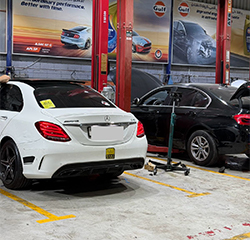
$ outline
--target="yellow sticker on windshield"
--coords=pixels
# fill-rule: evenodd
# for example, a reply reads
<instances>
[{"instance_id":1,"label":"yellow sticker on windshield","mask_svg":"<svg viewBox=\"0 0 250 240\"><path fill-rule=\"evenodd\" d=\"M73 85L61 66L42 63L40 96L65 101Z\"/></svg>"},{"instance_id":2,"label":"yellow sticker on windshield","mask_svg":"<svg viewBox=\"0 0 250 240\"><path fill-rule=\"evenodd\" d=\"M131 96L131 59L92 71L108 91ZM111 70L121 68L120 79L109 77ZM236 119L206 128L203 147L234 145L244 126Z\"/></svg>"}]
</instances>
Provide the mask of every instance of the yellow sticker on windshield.
<instances>
[{"instance_id":1,"label":"yellow sticker on windshield","mask_svg":"<svg viewBox=\"0 0 250 240\"><path fill-rule=\"evenodd\" d=\"M40 102L45 109L54 108L55 108L55 106L51 99L47 99L47 100L40 101Z\"/></svg>"}]
</instances>

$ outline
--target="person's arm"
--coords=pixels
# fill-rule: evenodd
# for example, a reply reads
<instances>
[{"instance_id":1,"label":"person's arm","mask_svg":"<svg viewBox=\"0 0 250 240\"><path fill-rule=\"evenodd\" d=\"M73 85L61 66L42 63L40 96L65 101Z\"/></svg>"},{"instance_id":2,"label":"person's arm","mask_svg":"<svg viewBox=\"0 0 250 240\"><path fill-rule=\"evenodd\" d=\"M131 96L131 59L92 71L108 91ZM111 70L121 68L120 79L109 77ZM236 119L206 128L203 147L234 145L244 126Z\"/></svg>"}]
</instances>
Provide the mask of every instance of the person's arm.
<instances>
[{"instance_id":1,"label":"person's arm","mask_svg":"<svg viewBox=\"0 0 250 240\"><path fill-rule=\"evenodd\" d=\"M0 76L0 83L5 83L9 81L10 79L11 78L7 75L4 75Z\"/></svg>"}]
</instances>

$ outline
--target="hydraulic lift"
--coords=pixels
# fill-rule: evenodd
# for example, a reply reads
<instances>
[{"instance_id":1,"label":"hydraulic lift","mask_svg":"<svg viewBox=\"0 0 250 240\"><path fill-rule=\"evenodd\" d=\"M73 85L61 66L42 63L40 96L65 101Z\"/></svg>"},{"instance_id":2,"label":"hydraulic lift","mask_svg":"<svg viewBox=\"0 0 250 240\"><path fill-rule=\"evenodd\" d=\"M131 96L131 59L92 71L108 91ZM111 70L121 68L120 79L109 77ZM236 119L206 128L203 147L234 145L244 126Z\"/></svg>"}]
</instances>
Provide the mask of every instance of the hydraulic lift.
<instances>
[{"instance_id":1,"label":"hydraulic lift","mask_svg":"<svg viewBox=\"0 0 250 240\"><path fill-rule=\"evenodd\" d=\"M232 1L234 0L218 0L217 13L217 20L216 43L216 83L228 84L232 83L230 81L230 56L231 34L231 30L232 8Z\"/></svg>"},{"instance_id":2,"label":"hydraulic lift","mask_svg":"<svg viewBox=\"0 0 250 240\"><path fill-rule=\"evenodd\" d=\"M116 71L117 80L116 83L116 104L122 109L126 111L130 111L131 87L132 50L132 40L133 18L133 0L117 0L117 42ZM92 69L91 86L100 92L103 90L103 87L107 86L108 64L108 16L109 0L93 0L93 27L92 65Z\"/></svg>"}]
</instances>

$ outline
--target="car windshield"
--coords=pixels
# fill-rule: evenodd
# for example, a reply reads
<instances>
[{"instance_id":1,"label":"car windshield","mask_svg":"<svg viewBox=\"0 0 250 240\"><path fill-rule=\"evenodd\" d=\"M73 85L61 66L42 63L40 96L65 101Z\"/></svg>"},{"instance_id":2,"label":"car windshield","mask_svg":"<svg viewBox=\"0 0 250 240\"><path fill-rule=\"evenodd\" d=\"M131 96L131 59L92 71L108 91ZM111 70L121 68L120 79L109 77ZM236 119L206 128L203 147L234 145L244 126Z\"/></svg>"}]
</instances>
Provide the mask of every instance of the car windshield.
<instances>
[{"instance_id":1,"label":"car windshield","mask_svg":"<svg viewBox=\"0 0 250 240\"><path fill-rule=\"evenodd\" d=\"M238 107L239 107L239 103L238 99L236 99L230 100L232 96L233 96L237 89L235 87L229 86L219 86L219 87L215 85L216 86L213 86L209 87L209 90L215 95L222 100L226 102L231 105ZM250 103L250 96L244 96L246 97L242 97L241 99L243 106L244 109L249 109Z\"/></svg>"},{"instance_id":2,"label":"car windshield","mask_svg":"<svg viewBox=\"0 0 250 240\"><path fill-rule=\"evenodd\" d=\"M34 94L38 103L41 108L73 108L92 107L90 108L97 107L107 107L105 108L115 107L115 105L105 98L100 94L89 87L80 84L67 82L63 83L62 82L58 83L51 83L48 82L44 83L29 84L36 88L35 89Z\"/></svg>"},{"instance_id":3,"label":"car windshield","mask_svg":"<svg viewBox=\"0 0 250 240\"><path fill-rule=\"evenodd\" d=\"M139 34L137 32L133 31L132 34L132 36L139 36Z\"/></svg>"},{"instance_id":4,"label":"car windshield","mask_svg":"<svg viewBox=\"0 0 250 240\"><path fill-rule=\"evenodd\" d=\"M186 31L188 35L206 35L206 34L203 28L197 24L193 23L185 23L184 26L185 24Z\"/></svg>"}]
</instances>

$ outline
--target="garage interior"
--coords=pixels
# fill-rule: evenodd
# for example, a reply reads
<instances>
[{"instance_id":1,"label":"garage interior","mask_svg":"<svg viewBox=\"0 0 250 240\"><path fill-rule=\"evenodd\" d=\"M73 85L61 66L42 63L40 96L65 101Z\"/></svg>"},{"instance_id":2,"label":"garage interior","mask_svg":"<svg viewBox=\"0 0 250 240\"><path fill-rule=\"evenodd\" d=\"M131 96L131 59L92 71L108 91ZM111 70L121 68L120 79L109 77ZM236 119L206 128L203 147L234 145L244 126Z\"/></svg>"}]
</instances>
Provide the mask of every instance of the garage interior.
<instances>
[{"instance_id":1,"label":"garage interior","mask_svg":"<svg viewBox=\"0 0 250 240\"><path fill-rule=\"evenodd\" d=\"M2 239L8 240L21 239L31 240L84 239L139 239L143 240L152 239L191 239L195 240L250 239L250 222L248 194L250 177L249 175L250 167L249 159L244 154L232 155L224 155L221 163L213 167L204 167L198 166L191 162L185 154L172 153L173 164L181 161L190 170L189 174L179 171L165 171L159 168L157 173L144 168L132 171L126 171L119 177L109 180L100 180L94 177L90 178L54 181L46 180L34 182L31 189L17 191L6 189L0 180L1 218L0 235ZM229 84L238 79L250 81L249 61L245 66L226 65L227 51L227 47L224 43L220 46L225 55L212 65L186 64L177 62L170 50L169 62L153 62L133 61L131 51L131 41L128 46L126 40L132 30L131 26L121 37L124 41L120 43L124 51L118 60L109 59L107 51L103 53L100 49L107 48L107 41L100 41L107 36L107 26L101 23L96 25L96 40L92 44L92 56L100 56L104 53L104 62L96 62L96 58L73 57L26 54L13 50L13 25L12 18L15 13L12 8L14 0L2 0L0 4L0 18L2 23L0 42L0 74L8 74L14 78L40 78L44 79L81 80L86 82L99 91L103 90L100 84L112 81L108 73L118 68L117 61L121 70L119 77L124 79L131 78L131 68L151 74L166 85L170 79L174 83L222 83ZM202 6L221 6L222 13L229 5L236 11L250 12L250 0L191 0L178 2L186 2ZM128 112L130 108L130 87L127 81L122 82L119 91L122 95L117 105ZM166 164L168 160L167 154L157 154L148 152L146 162L155 161L161 164ZM101 15L103 5L108 8L109 0L93 0L93 14ZM127 13L136 0L120 0L119 3L123 10L123 14ZM173 6L177 8L175 0L169 0ZM228 69L230 76L226 82L226 73ZM229 17L224 15L223 21ZM236 63L242 59L237 57ZM94 76L98 71L99 77ZM59 3L63 1L54 0ZM81 3L85 1L74 1ZM100 46L100 42L105 45Z\"/></svg>"}]
</instances>

